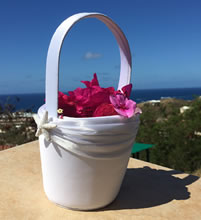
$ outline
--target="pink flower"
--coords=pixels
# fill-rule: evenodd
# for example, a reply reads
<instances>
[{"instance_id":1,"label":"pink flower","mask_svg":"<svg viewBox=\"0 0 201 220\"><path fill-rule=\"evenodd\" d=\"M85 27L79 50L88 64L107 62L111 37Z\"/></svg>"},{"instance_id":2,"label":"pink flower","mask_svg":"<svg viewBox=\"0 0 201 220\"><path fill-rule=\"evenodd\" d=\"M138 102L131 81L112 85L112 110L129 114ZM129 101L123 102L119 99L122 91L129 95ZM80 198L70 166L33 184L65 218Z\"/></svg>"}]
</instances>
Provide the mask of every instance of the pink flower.
<instances>
[{"instance_id":1,"label":"pink flower","mask_svg":"<svg viewBox=\"0 0 201 220\"><path fill-rule=\"evenodd\" d=\"M85 84L87 88L94 86L99 86L99 84L96 73L94 73L94 77L91 82L87 81L80 81Z\"/></svg>"},{"instance_id":2,"label":"pink flower","mask_svg":"<svg viewBox=\"0 0 201 220\"><path fill-rule=\"evenodd\" d=\"M136 109L137 109L136 104L134 101L130 100L127 99L129 98L126 98L124 94L122 94L118 93L118 94L111 95L110 97L110 101L113 105L116 112L123 116L130 118L131 117L136 114L135 113Z\"/></svg>"},{"instance_id":3,"label":"pink flower","mask_svg":"<svg viewBox=\"0 0 201 220\"><path fill-rule=\"evenodd\" d=\"M115 110L112 104L104 103L102 104L96 108L95 112L93 113L93 117L108 116L114 115L118 115L118 114Z\"/></svg>"},{"instance_id":4,"label":"pink flower","mask_svg":"<svg viewBox=\"0 0 201 220\"><path fill-rule=\"evenodd\" d=\"M85 84L87 88L78 88L73 91L68 92L69 96L66 95L60 92L59 93L59 108L63 109L64 111L63 115L73 117L92 117L97 107L104 103L107 104L111 104L110 101L109 96L115 92L115 90L113 87L105 88L100 88L98 80L96 74L94 74L92 81L81 81ZM113 112L109 114L112 116Z\"/></svg>"},{"instance_id":5,"label":"pink flower","mask_svg":"<svg viewBox=\"0 0 201 220\"><path fill-rule=\"evenodd\" d=\"M135 116L137 114L142 114L142 110L138 107L137 106L134 112Z\"/></svg>"},{"instance_id":6,"label":"pink flower","mask_svg":"<svg viewBox=\"0 0 201 220\"><path fill-rule=\"evenodd\" d=\"M58 108L61 108L63 111L62 115L72 117L95 117L104 116L115 115L119 114L126 117L132 117L133 115L141 113L140 109L136 107L136 103L129 99L131 92L132 88L132 84L125 85L121 90L115 91L114 87L104 88L100 88L96 73L91 81L80 81L85 84L86 88L78 88L73 91L69 91L67 95L59 91L58 98Z\"/></svg>"},{"instance_id":7,"label":"pink flower","mask_svg":"<svg viewBox=\"0 0 201 220\"><path fill-rule=\"evenodd\" d=\"M124 95L129 99L132 89L132 84L129 84L123 87L122 87L121 91L122 90Z\"/></svg>"},{"instance_id":8,"label":"pink flower","mask_svg":"<svg viewBox=\"0 0 201 220\"><path fill-rule=\"evenodd\" d=\"M63 115L71 117L77 117L76 108L75 104L71 98L65 94L61 92L59 92L58 95L58 108L63 110Z\"/></svg>"}]
</instances>

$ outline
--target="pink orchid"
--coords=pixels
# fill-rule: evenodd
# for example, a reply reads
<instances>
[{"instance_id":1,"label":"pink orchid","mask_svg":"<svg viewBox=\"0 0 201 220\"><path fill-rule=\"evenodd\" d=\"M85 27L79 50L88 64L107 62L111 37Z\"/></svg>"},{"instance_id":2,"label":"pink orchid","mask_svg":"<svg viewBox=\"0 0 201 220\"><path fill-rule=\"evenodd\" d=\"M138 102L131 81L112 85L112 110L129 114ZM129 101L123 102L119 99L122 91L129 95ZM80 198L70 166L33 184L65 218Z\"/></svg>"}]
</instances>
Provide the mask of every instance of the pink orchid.
<instances>
[{"instance_id":1,"label":"pink orchid","mask_svg":"<svg viewBox=\"0 0 201 220\"><path fill-rule=\"evenodd\" d=\"M138 107L137 106L134 113L135 115L138 114L142 114L142 110Z\"/></svg>"},{"instance_id":2,"label":"pink orchid","mask_svg":"<svg viewBox=\"0 0 201 220\"><path fill-rule=\"evenodd\" d=\"M136 114L140 112L138 108L137 107L135 102L126 98L124 94L118 93L119 94L110 95L110 102L113 104L115 111L121 115L129 118ZM136 110L137 108L137 112Z\"/></svg>"}]
</instances>

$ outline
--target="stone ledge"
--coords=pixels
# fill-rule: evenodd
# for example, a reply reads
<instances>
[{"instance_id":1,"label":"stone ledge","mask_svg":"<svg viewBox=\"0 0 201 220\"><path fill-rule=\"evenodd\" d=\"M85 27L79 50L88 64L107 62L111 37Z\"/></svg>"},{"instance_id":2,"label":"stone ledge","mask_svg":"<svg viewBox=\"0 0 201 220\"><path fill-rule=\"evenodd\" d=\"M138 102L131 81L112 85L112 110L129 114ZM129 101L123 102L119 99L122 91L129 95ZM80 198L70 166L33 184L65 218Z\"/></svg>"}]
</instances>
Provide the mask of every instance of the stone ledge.
<instances>
[{"instance_id":1,"label":"stone ledge","mask_svg":"<svg viewBox=\"0 0 201 220\"><path fill-rule=\"evenodd\" d=\"M199 220L201 215L201 180L197 177L146 162L130 158L126 175L119 194L115 201L110 205L100 210L94 211L75 211L69 210L59 207L52 203L47 199L43 190L42 181L40 159L38 141L34 141L17 147L5 150L0 152L0 164L1 168L0 173L0 219L12 220L21 220L25 219L34 220L43 220L68 219L72 220L77 219L120 219L151 220L168 219L172 220L176 219Z\"/></svg>"}]
</instances>

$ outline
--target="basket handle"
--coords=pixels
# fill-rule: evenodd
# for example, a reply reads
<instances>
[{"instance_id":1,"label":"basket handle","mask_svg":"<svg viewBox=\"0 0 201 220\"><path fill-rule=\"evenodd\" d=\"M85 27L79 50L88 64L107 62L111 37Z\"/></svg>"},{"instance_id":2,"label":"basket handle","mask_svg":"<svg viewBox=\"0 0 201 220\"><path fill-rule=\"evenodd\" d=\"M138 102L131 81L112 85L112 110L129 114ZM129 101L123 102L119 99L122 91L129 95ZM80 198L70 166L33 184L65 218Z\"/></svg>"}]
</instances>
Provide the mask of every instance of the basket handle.
<instances>
[{"instance_id":1,"label":"basket handle","mask_svg":"<svg viewBox=\"0 0 201 220\"><path fill-rule=\"evenodd\" d=\"M117 41L120 51L120 57L121 61L120 74L118 89L119 89L126 85L130 83L131 71L131 55L129 45L127 40L125 36L119 27L111 19L104 15L99 13L78 13L64 20L56 30L51 40L48 51L46 65L46 109L49 113L49 117L57 117L58 99L58 81L59 65L60 53L63 42L65 37L73 25L83 18L96 18L105 23L107 27L111 30L115 37Z\"/></svg>"}]
</instances>

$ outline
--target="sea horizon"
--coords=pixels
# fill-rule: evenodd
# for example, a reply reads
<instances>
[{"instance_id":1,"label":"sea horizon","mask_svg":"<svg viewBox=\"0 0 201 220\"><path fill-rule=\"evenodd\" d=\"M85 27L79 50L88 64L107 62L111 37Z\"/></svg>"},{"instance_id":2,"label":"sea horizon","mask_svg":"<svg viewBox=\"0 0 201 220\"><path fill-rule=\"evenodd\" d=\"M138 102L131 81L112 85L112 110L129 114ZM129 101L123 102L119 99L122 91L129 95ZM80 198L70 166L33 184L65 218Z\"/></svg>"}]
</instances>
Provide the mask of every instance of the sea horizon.
<instances>
[{"instance_id":1,"label":"sea horizon","mask_svg":"<svg viewBox=\"0 0 201 220\"><path fill-rule=\"evenodd\" d=\"M132 91L151 90L174 90L189 89L201 89L201 87L175 87L171 88L148 88L144 89L142 88L138 89L140 88L136 89L132 89ZM25 93L22 92L18 93L1 93L0 96L9 95L29 95L34 94L32 95L37 94L45 94L45 92L27 92ZM62 91L63 93L67 93L66 91ZM74 90L70 90L68 91L72 91ZM105 88L104 86L103 88Z\"/></svg>"},{"instance_id":2,"label":"sea horizon","mask_svg":"<svg viewBox=\"0 0 201 220\"><path fill-rule=\"evenodd\" d=\"M137 103L137 104L140 103L153 100L158 100L170 98L180 99L187 100L192 100L197 96L201 96L201 87L194 87L192 88L166 88L158 89L160 88L150 89L133 89L131 93L131 97L129 97ZM0 105L2 106L7 103L11 104L15 106L15 111L22 110L26 110L28 109L34 112L37 112L38 108L45 103L45 93L29 93L7 94L1 94L0 97Z\"/></svg>"}]
</instances>

